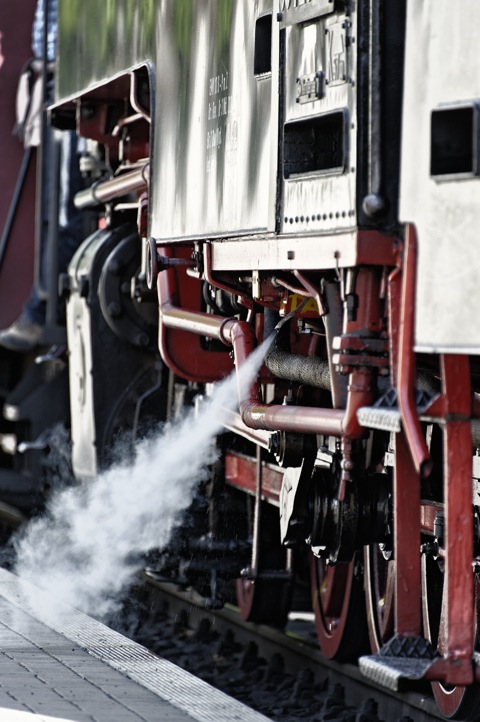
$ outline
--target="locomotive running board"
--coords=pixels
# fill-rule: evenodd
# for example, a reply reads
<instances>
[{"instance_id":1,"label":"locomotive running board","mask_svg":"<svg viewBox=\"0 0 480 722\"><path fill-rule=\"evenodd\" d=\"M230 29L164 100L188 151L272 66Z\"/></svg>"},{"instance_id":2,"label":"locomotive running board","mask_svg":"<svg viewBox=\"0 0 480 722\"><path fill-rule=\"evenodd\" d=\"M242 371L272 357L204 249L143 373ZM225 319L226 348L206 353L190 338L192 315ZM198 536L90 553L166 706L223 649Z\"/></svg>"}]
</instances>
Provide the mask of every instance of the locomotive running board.
<instances>
[{"instance_id":1,"label":"locomotive running board","mask_svg":"<svg viewBox=\"0 0 480 722\"><path fill-rule=\"evenodd\" d=\"M357 412L357 418L359 423L363 428L383 431L387 432L400 433L402 425L401 415L398 408L385 408L374 406L369 407L361 407ZM480 445L480 419L474 418L471 423L473 446L476 447ZM435 416L430 416L424 411L424 407L416 408L420 421L429 422L435 419ZM474 461L478 457L473 457Z\"/></svg>"},{"instance_id":2,"label":"locomotive running board","mask_svg":"<svg viewBox=\"0 0 480 722\"><path fill-rule=\"evenodd\" d=\"M400 433L402 426L402 417L398 402L398 396L395 388L390 388L371 406L360 407L357 412L357 419L360 425L365 428L378 430L396 433ZM418 418L421 419L429 408L431 404L438 396L419 389L415 389L414 396L414 406Z\"/></svg>"},{"instance_id":3,"label":"locomotive running board","mask_svg":"<svg viewBox=\"0 0 480 722\"><path fill-rule=\"evenodd\" d=\"M400 411L396 408L384 408L372 406L373 407L361 407L357 412L357 418L360 425L365 428L374 429L396 433L401 432L401 416Z\"/></svg>"},{"instance_id":4,"label":"locomotive running board","mask_svg":"<svg viewBox=\"0 0 480 722\"><path fill-rule=\"evenodd\" d=\"M432 647L428 641L421 637L411 637L396 635L375 655L359 657L359 666L363 675L380 685L395 691L399 691L402 681L418 681L425 678L429 670L439 659L438 653Z\"/></svg>"}]
</instances>

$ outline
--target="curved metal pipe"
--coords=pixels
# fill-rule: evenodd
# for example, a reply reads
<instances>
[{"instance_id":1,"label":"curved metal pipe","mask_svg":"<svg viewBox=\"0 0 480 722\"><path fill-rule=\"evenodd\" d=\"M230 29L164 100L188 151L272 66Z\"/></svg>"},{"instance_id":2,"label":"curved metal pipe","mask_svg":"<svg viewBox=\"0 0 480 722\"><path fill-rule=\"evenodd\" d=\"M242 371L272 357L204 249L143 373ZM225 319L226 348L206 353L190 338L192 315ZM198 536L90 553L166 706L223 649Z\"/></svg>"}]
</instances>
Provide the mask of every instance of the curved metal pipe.
<instances>
[{"instance_id":1,"label":"curved metal pipe","mask_svg":"<svg viewBox=\"0 0 480 722\"><path fill-rule=\"evenodd\" d=\"M310 434L322 434L340 437L345 436L352 439L361 438L365 435L365 430L360 425L357 419L357 410L363 406L371 404L374 390L371 386L371 372L359 370L351 373L347 406L346 410L287 405L263 405L243 399L240 403L240 412L243 422L248 426L254 429L262 429L272 431L279 430Z\"/></svg>"},{"instance_id":2,"label":"curved metal pipe","mask_svg":"<svg viewBox=\"0 0 480 722\"><path fill-rule=\"evenodd\" d=\"M359 425L356 414L359 407L371 404L370 373L364 373L360 370L352 373L349 389L349 399L346 410L316 408L300 406L266 405L261 403L259 384L255 383L247 389L239 387L240 414L244 423L251 428L273 431L280 430L311 434L323 434L341 437L345 435L351 438L361 438L364 434L364 429ZM168 300L161 305L161 323L167 328L187 331L219 340L233 347L237 369L245 362L255 346L255 337L253 329L248 323L236 319L188 311L176 307Z\"/></svg>"},{"instance_id":3,"label":"curved metal pipe","mask_svg":"<svg viewBox=\"0 0 480 722\"><path fill-rule=\"evenodd\" d=\"M160 323L165 328L187 331L199 335L218 340L233 348L236 367L241 367L246 361L255 348L256 340L253 328L247 322L232 318L198 312L188 311L174 306L170 298L160 305ZM242 387L240 376L238 375L238 387L239 399L247 399L249 403L258 403L260 396L260 388L257 381L246 389Z\"/></svg>"},{"instance_id":4,"label":"curved metal pipe","mask_svg":"<svg viewBox=\"0 0 480 722\"><path fill-rule=\"evenodd\" d=\"M165 328L185 331L221 341L230 345L224 338L222 334L222 325L231 320L224 317L186 310L175 306L171 301L166 301L160 305L160 319Z\"/></svg>"},{"instance_id":5,"label":"curved metal pipe","mask_svg":"<svg viewBox=\"0 0 480 722\"><path fill-rule=\"evenodd\" d=\"M357 409L372 404L375 393L375 380L370 369L359 368L350 373L346 409L335 409L280 405L266 405L261 402L259 383L255 383L247 389L241 387L239 378L239 405L241 417L245 425L253 429L288 431L310 434L322 434L340 437L357 438L363 437L365 432L357 420ZM171 294L161 281L161 277L170 271L160 273L159 284L163 287L160 304L160 338L162 338L162 330L167 328L186 331L218 340L233 347L236 366L240 368L255 348L256 341L253 327L245 321L193 311L187 311L174 305Z\"/></svg>"},{"instance_id":6,"label":"curved metal pipe","mask_svg":"<svg viewBox=\"0 0 480 722\"><path fill-rule=\"evenodd\" d=\"M88 188L77 193L74 198L74 203L76 208L81 209L97 206L128 194L132 192L142 192L148 188L149 161L137 169L104 181L98 181L94 183Z\"/></svg>"},{"instance_id":7,"label":"curved metal pipe","mask_svg":"<svg viewBox=\"0 0 480 722\"><path fill-rule=\"evenodd\" d=\"M345 411L339 410L286 405L274 405L270 406L243 402L240 405L240 412L243 422L251 428L273 431L285 431L309 434L322 434L341 437L344 432Z\"/></svg>"}]
</instances>

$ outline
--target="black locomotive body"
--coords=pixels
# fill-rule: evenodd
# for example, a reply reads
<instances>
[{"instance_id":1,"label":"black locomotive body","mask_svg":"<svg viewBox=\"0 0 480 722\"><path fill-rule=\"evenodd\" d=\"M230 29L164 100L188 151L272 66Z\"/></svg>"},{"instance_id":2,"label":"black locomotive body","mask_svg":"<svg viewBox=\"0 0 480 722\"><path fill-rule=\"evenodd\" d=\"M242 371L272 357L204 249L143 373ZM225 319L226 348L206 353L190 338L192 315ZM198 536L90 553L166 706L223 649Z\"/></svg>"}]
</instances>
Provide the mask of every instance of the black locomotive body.
<instances>
[{"instance_id":1,"label":"black locomotive body","mask_svg":"<svg viewBox=\"0 0 480 722\"><path fill-rule=\"evenodd\" d=\"M99 163L94 178L74 199L98 226L75 254L63 283L67 320L59 352L47 354L44 366L62 371L62 391L44 391L56 374L31 373L4 391L5 435L17 438L12 463L32 481L22 501L14 494L11 478L0 474L0 499L29 511L39 502L49 470L39 437L51 451L53 427L69 429L73 478L86 483L109 463L117 435L128 433L133 444L150 425L175 415L182 406L245 363L258 342L273 337L255 383L241 395L218 441L219 460L188 513L188 539L180 533L156 558L160 573L198 586L214 603L221 601L213 577L235 582L236 600L246 620L284 625L297 589L310 584L320 646L327 658L358 659L364 673L396 689L404 676L431 680L439 708L448 717L475 719L477 698L478 528L479 430L476 216L479 212L479 154L480 60L476 49L480 12L475 0L454 5L446 0L168 0L72 0L60 4L55 100L47 112L51 127L87 138ZM38 422L17 402L28 380L29 391L59 399L57 410ZM34 475L27 467L30 453L40 454ZM13 366L9 353L0 363Z\"/></svg>"}]
</instances>

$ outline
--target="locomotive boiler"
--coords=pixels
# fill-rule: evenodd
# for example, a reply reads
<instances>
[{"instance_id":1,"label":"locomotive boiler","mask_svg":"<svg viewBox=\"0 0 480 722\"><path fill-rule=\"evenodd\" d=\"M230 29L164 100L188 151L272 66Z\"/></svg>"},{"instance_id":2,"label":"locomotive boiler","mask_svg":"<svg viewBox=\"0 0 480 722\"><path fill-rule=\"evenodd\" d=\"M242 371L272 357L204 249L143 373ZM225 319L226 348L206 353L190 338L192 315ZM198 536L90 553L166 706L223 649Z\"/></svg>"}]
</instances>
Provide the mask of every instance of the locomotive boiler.
<instances>
[{"instance_id":1,"label":"locomotive boiler","mask_svg":"<svg viewBox=\"0 0 480 722\"><path fill-rule=\"evenodd\" d=\"M47 116L56 133L73 129L94 148L98 165L87 186L75 196L76 206L92 215L97 226L77 251L60 286L67 299L66 332L56 353L48 352L43 365L69 375L55 418L32 421L26 400L44 392L52 377L33 365L4 392L5 433L18 439L9 463L31 484L21 500L10 473L0 477L1 499L29 511L44 492L45 466L58 424L68 432L72 477L85 483L111 461L117 437L128 433L132 445L153 424L172 417L245 362L260 341L272 338L256 381L228 415L209 480L202 483L170 546L155 553L156 572L199 588L212 605L234 597L244 619L283 627L295 596L309 587L321 651L329 659L357 660L364 674L395 690L412 680L430 680L440 711L449 718L477 719L477 633L479 541L479 355L477 257L480 78L477 44L480 10L476 2L349 0L71 0L60 5L56 94ZM27 461L33 452L42 460L32 473ZM15 364L11 354L1 363Z\"/></svg>"}]
</instances>

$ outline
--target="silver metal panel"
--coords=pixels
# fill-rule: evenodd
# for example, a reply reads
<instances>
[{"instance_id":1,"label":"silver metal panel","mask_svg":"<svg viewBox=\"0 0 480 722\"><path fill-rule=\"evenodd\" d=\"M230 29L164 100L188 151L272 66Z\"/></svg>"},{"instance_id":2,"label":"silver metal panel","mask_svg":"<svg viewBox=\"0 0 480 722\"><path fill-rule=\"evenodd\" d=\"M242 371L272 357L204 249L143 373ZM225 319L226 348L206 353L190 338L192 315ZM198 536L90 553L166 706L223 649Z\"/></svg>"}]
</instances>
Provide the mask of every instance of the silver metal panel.
<instances>
[{"instance_id":1,"label":"silver metal panel","mask_svg":"<svg viewBox=\"0 0 480 722\"><path fill-rule=\"evenodd\" d=\"M233 270L271 270L294 269L315 270L319 268L330 269L355 266L358 260L358 240L356 231L342 234L302 236L257 237L233 241L215 241L211 244L212 270L216 271Z\"/></svg>"},{"instance_id":2,"label":"silver metal panel","mask_svg":"<svg viewBox=\"0 0 480 722\"><path fill-rule=\"evenodd\" d=\"M277 89L272 87L272 76L277 77L278 49L278 25L273 19L272 48L272 72L254 73L255 33L258 18L273 14L273 0L192 0L179 3L160 1L157 20L157 93L154 152L154 166L158 171L152 180L152 209L151 236L168 240L240 234L257 230L273 230L275 213L276 151L276 123L272 124L272 117L276 118Z\"/></svg>"},{"instance_id":3,"label":"silver metal panel","mask_svg":"<svg viewBox=\"0 0 480 722\"><path fill-rule=\"evenodd\" d=\"M441 108L454 109L480 101L480 3L476 0L463 0L454 4L449 0L425 0L408 3L407 35L403 121L400 217L402 221L415 223L418 236L418 268L416 298L416 349L428 352L480 353L480 325L477 320L480 303L480 256L478 250L478 237L480 225L480 178L465 171L460 159L449 168L459 172L431 175L431 155L434 160L443 148L431 150L431 131L432 113L439 113ZM462 131L457 129L456 138L462 139Z\"/></svg>"},{"instance_id":4,"label":"silver metal panel","mask_svg":"<svg viewBox=\"0 0 480 722\"><path fill-rule=\"evenodd\" d=\"M325 146L324 156L319 156L316 169L310 171L308 164L284 179L281 215L281 231L285 233L326 232L352 228L356 222L356 95L356 46L351 42L356 33L357 13L353 10L348 18L343 14L331 13L312 23L294 25L286 29L285 104L284 149L288 144L288 129L298 127L301 134L314 133L315 123ZM319 97L307 94L316 77L318 85L317 92ZM295 133L291 143L294 153L297 140Z\"/></svg>"}]
</instances>

